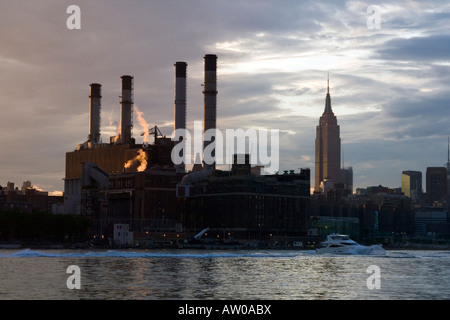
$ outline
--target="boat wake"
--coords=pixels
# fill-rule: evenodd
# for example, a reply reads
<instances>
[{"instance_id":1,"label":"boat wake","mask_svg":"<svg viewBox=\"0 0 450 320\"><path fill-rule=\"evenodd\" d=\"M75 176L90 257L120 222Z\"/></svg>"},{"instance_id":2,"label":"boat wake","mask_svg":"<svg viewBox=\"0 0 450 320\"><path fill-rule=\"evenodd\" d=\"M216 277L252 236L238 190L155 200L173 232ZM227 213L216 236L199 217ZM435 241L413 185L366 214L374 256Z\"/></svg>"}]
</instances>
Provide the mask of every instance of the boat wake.
<instances>
[{"instance_id":1,"label":"boat wake","mask_svg":"<svg viewBox=\"0 0 450 320\"><path fill-rule=\"evenodd\" d=\"M378 245L364 246L358 246L349 250L349 254L360 255L386 255L386 251L384 250L382 246L377 244Z\"/></svg>"}]
</instances>

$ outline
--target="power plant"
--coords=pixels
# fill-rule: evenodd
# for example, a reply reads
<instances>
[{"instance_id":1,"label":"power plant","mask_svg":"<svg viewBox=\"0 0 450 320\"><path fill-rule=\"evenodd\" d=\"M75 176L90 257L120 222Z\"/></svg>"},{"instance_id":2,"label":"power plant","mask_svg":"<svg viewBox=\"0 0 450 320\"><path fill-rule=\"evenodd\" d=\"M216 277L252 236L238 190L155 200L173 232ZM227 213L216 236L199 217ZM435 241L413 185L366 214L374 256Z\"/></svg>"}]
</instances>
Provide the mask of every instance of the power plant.
<instances>
[{"instance_id":1,"label":"power plant","mask_svg":"<svg viewBox=\"0 0 450 320\"><path fill-rule=\"evenodd\" d=\"M184 141L174 141L162 135L157 126L150 128L148 134L154 135L154 141L152 145L142 144L136 144L132 134L133 125L134 87L134 77L125 74L121 78L120 113L120 129L115 136L110 137L109 143L102 142L100 130L101 124L101 93L102 85L98 83L90 83L90 122L88 140L78 145L76 150L66 153L66 160L64 196L65 213L80 214L88 214L93 211L84 199L86 194L91 194L89 190L107 188L109 183L107 181L111 175L122 173L141 172L156 167L168 169L173 167L178 175L182 176L186 171L184 163L174 165L171 159L171 150L176 143L184 143ZM217 56L210 54L205 55L204 130L216 127L216 97L217 93L216 80ZM181 129L186 129L186 108L187 62L179 61L174 64L175 68L174 103L174 130Z\"/></svg>"},{"instance_id":2,"label":"power plant","mask_svg":"<svg viewBox=\"0 0 450 320\"><path fill-rule=\"evenodd\" d=\"M307 222L306 214L309 201L309 169L302 169L299 174L289 173L263 176L250 165L247 154L245 164L234 163L231 171L216 170L215 137L203 140L203 150L208 149L213 161L196 163L189 173L184 162L175 164L171 157L174 146L187 142L182 138L173 140L162 135L156 125L144 134L154 134L154 143L137 144L133 136L133 80L131 75L122 75L120 132L109 139L109 143L102 142L100 132L101 84L91 83L90 106L90 129L87 141L78 145L75 150L66 153L66 163L64 205L66 213L86 215L92 217L92 236L128 244L129 239L117 239L122 227L136 241L147 241L151 238L161 242L191 237L206 228L218 238L226 234L229 239L261 239L278 235L297 236L306 232ZM217 55L207 53L204 57L204 76L203 93L204 97L203 134L212 129L216 129L217 113ZM174 96L174 131L186 129L187 106L186 102L187 62L179 61L174 63L175 71ZM180 149L180 158L185 159L184 149Z\"/></svg>"},{"instance_id":3,"label":"power plant","mask_svg":"<svg viewBox=\"0 0 450 320\"><path fill-rule=\"evenodd\" d=\"M133 78L130 76L122 76L121 115L121 126L120 135L115 137L111 137L110 143L102 143L100 134L101 110L101 84L93 82L90 86L91 90L90 99L90 130L87 141L77 146L76 150L66 153L66 165L64 183L64 211L67 213L78 214L83 214L82 201L82 194L83 188L90 187L95 184L102 184L107 183L108 175L125 170L123 165L139 156L139 152L143 147L135 144L135 140L131 137L132 121L132 108L133 104L132 83Z\"/></svg>"}]
</instances>

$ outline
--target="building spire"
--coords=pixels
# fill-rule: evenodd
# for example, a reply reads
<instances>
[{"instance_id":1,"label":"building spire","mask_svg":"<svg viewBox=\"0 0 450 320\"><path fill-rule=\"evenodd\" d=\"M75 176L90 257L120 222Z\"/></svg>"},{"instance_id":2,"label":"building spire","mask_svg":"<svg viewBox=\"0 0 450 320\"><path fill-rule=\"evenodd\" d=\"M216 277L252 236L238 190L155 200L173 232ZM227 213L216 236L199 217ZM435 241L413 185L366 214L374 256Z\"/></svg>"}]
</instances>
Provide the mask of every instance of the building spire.
<instances>
[{"instance_id":1,"label":"building spire","mask_svg":"<svg viewBox=\"0 0 450 320\"><path fill-rule=\"evenodd\" d=\"M327 90L327 94L329 94L329 71L328 73L328 81Z\"/></svg>"},{"instance_id":2,"label":"building spire","mask_svg":"<svg viewBox=\"0 0 450 320\"><path fill-rule=\"evenodd\" d=\"M333 112L331 106L331 100L329 90L329 73L328 71L328 76L327 91L325 107L324 114L332 114L333 116Z\"/></svg>"}]
</instances>

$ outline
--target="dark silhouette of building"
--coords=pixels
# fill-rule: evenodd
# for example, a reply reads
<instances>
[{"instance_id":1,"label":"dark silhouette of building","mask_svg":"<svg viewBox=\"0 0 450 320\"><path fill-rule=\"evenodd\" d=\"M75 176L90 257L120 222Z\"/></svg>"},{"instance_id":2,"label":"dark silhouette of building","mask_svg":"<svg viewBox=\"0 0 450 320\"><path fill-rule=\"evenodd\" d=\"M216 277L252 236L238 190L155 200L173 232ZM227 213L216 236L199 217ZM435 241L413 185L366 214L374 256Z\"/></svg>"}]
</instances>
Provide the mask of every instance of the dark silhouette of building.
<instances>
[{"instance_id":1,"label":"dark silhouette of building","mask_svg":"<svg viewBox=\"0 0 450 320\"><path fill-rule=\"evenodd\" d=\"M141 172L120 173L109 176L109 186L105 194L106 205L104 210L100 211L100 214L94 218L94 228L96 235L104 234L111 237L114 224L128 224L134 233L135 238L143 238L147 235L157 238L168 238L175 232L179 233L183 231L179 218L180 207L181 203L176 197L176 186L181 180L183 173L177 173L173 165L169 166L153 167Z\"/></svg>"},{"instance_id":2,"label":"dark silhouette of building","mask_svg":"<svg viewBox=\"0 0 450 320\"><path fill-rule=\"evenodd\" d=\"M344 189L348 190L348 191L351 195L353 192L353 168L351 167L347 167L349 168L342 168L341 171L341 182L343 185Z\"/></svg>"},{"instance_id":3,"label":"dark silhouette of building","mask_svg":"<svg viewBox=\"0 0 450 320\"><path fill-rule=\"evenodd\" d=\"M63 205L63 197L56 195L49 195L48 191L43 191L32 187L30 182L28 187L22 187L22 189L14 188L14 183L9 181L6 188L0 187L0 210L17 209L27 212L38 211L52 213L59 213L56 207ZM24 186L27 184L24 181Z\"/></svg>"},{"instance_id":4,"label":"dark silhouette of building","mask_svg":"<svg viewBox=\"0 0 450 320\"><path fill-rule=\"evenodd\" d=\"M236 239L269 241L271 237L298 237L306 234L309 223L310 183L310 169L301 169L301 173L296 173L292 170L279 175L257 175L251 174L250 170L245 170L245 165L235 165L232 171L216 171L208 176L204 176L200 179L190 179L187 175L177 188L177 194L183 204L181 219L184 227L189 231L200 230L207 227L219 237L228 235ZM186 184L187 179L190 183Z\"/></svg>"},{"instance_id":5,"label":"dark silhouette of building","mask_svg":"<svg viewBox=\"0 0 450 320\"><path fill-rule=\"evenodd\" d=\"M432 205L436 202L445 203L447 196L447 171L445 167L427 167L426 174L426 189L428 201L429 204Z\"/></svg>"},{"instance_id":6,"label":"dark silhouette of building","mask_svg":"<svg viewBox=\"0 0 450 320\"><path fill-rule=\"evenodd\" d=\"M445 166L447 171L447 207L450 212L450 135L448 138L448 157L447 162Z\"/></svg>"}]
</instances>

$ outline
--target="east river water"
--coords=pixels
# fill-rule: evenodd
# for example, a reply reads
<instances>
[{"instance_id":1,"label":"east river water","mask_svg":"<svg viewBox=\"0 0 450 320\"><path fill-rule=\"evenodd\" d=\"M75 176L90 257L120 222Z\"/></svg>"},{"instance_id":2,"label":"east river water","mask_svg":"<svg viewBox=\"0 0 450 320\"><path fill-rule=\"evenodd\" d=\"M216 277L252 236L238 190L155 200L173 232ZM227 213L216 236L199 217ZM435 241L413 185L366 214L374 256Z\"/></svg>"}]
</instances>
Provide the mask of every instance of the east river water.
<instances>
[{"instance_id":1,"label":"east river water","mask_svg":"<svg viewBox=\"0 0 450 320\"><path fill-rule=\"evenodd\" d=\"M113 299L142 300L339 300L450 300L450 251L428 250L388 250L385 256L353 255L344 256L319 254L314 251L302 250L236 250L216 251L194 250L54 250L6 249L0 251L0 300L109 300Z\"/></svg>"}]
</instances>

